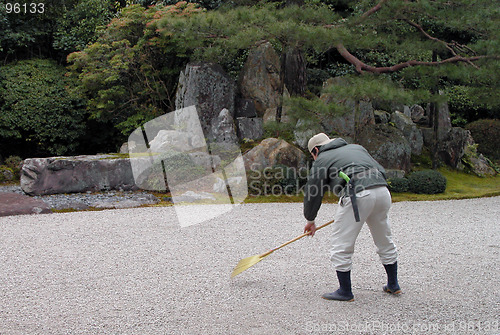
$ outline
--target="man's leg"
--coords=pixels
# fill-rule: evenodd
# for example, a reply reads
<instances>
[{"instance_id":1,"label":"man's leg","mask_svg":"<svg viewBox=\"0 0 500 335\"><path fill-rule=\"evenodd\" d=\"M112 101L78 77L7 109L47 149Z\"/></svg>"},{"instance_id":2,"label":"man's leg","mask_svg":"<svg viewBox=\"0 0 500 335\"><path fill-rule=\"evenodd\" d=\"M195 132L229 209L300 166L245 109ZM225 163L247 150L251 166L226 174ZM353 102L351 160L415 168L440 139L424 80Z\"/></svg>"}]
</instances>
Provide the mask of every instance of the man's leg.
<instances>
[{"instance_id":1,"label":"man's leg","mask_svg":"<svg viewBox=\"0 0 500 335\"><path fill-rule=\"evenodd\" d=\"M333 225L333 245L331 249L331 260L339 281L340 287L337 291L331 293L327 293L322 296L324 299L349 301L353 300L353 296L351 288L350 272L352 267L352 257L354 250L355 242L358 235L366 218L372 210L374 205L374 201L369 191L364 191L359 194L358 202L360 218L360 222L355 221L353 210L349 198L341 199L335 217L335 222Z\"/></svg>"},{"instance_id":2,"label":"man's leg","mask_svg":"<svg viewBox=\"0 0 500 335\"><path fill-rule=\"evenodd\" d=\"M372 190L376 198L375 205L372 212L366 221L369 227L381 261L386 271L388 278L388 284L383 288L385 292L396 294L401 293L397 278L397 249L392 239L392 235L390 225L388 221L388 214L391 204L390 192L384 187L379 187Z\"/></svg>"}]
</instances>

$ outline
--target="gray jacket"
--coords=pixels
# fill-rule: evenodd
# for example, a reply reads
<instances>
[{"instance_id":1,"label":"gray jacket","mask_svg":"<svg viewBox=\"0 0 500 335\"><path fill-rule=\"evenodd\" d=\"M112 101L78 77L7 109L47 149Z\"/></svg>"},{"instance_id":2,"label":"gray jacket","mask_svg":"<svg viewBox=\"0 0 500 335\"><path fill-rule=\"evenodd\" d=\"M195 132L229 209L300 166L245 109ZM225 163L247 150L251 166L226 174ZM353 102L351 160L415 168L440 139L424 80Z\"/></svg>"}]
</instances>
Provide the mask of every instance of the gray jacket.
<instances>
[{"instance_id":1,"label":"gray jacket","mask_svg":"<svg viewBox=\"0 0 500 335\"><path fill-rule=\"evenodd\" d=\"M340 197L345 195L345 191L346 181L339 176L339 172L343 172L353 179L354 185L356 192L367 189L379 186L387 186L385 170L368 152L365 148L356 144L348 144L343 138L336 138L331 142L320 147L319 153L317 158L314 162L308 177L307 183L304 189L304 215L307 220L312 221L315 219L324 195L326 191L331 191Z\"/></svg>"}]
</instances>

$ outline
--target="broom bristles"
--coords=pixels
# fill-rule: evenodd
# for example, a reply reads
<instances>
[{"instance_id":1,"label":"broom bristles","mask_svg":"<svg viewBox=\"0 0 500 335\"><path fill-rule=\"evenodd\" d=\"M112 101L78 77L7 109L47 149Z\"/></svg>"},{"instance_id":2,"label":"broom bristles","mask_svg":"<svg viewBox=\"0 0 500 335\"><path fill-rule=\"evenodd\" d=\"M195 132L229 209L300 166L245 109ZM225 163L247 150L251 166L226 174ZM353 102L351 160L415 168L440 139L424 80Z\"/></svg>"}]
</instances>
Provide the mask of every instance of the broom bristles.
<instances>
[{"instance_id":1,"label":"broom bristles","mask_svg":"<svg viewBox=\"0 0 500 335\"><path fill-rule=\"evenodd\" d=\"M262 260L262 259L261 255L255 255L243 259L239 261L239 262L234 269L231 275L231 279L232 278L242 272L249 268L257 263Z\"/></svg>"}]
</instances>

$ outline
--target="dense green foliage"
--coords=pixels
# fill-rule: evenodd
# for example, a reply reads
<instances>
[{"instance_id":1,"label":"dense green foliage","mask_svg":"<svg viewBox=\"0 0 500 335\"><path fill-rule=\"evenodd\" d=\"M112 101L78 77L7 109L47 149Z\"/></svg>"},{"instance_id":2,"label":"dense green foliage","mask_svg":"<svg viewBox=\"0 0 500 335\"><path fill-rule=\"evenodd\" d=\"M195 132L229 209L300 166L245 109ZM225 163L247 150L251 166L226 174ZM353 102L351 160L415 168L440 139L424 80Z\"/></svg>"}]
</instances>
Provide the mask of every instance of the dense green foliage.
<instances>
[{"instance_id":1,"label":"dense green foliage","mask_svg":"<svg viewBox=\"0 0 500 335\"><path fill-rule=\"evenodd\" d=\"M475 121L467 125L466 129L470 130L475 142L478 145L477 150L489 158L495 160L500 160L500 120L496 119L483 119L481 120Z\"/></svg>"},{"instance_id":2,"label":"dense green foliage","mask_svg":"<svg viewBox=\"0 0 500 335\"><path fill-rule=\"evenodd\" d=\"M159 38L157 21L161 18L183 17L199 10L194 5L180 4L171 6L144 8L138 5L134 5L124 8L119 18L113 19L95 42L81 51L70 54L67 60L72 63L71 68L73 76L78 77L79 89L88 99L87 109L94 118L112 122L126 135L144 122L173 109L173 100L178 74L188 60L188 56L181 41L173 37Z\"/></svg>"},{"instance_id":3,"label":"dense green foliage","mask_svg":"<svg viewBox=\"0 0 500 335\"><path fill-rule=\"evenodd\" d=\"M446 189L447 180L439 171L435 170L425 170L421 171L417 171L410 174L408 178L408 182L409 190L414 193L421 194L432 194L443 193Z\"/></svg>"},{"instance_id":4,"label":"dense green foliage","mask_svg":"<svg viewBox=\"0 0 500 335\"><path fill-rule=\"evenodd\" d=\"M348 99L372 99L382 103L417 103L438 102L448 98L453 124L461 126L481 118L500 118L500 78L499 7L487 0L387 1L307 0L266 1L250 0L194 0L190 3L173 0L53 0L46 3L44 12L39 14L7 13L4 6L7 0L0 0L0 52L2 81L0 90L0 148L2 154L43 155L112 149L140 124L173 109L178 75L188 61L198 60L216 62L236 78L246 59L249 49L258 41L269 40L283 60L290 50L298 51L306 60L308 81L305 94L293 95L286 103L289 124L267 125L267 134L291 136L296 121L300 119L320 120L345 111L338 102ZM32 58L54 60L63 67L69 64L70 77L60 79L63 69L40 60L29 63L15 62ZM47 72L45 76L34 74L18 76L13 67L22 65L18 73L29 73L28 67ZM343 81L335 81L323 88L326 78L344 76ZM320 98L321 93L335 96L332 102ZM67 128L47 132L48 125ZM281 76L286 77L285 68L282 63ZM29 117L20 117L22 108ZM116 137L117 128L122 134Z\"/></svg>"},{"instance_id":5,"label":"dense green foliage","mask_svg":"<svg viewBox=\"0 0 500 335\"><path fill-rule=\"evenodd\" d=\"M33 59L11 64L0 68L0 135L1 140L0 147L3 152L11 150L12 145L23 149L23 154L27 153L39 155L73 153L79 145L79 138L85 134L85 125L86 113L83 107L83 100L69 89L73 84L65 75L65 69L52 61L46 60Z\"/></svg>"},{"instance_id":6,"label":"dense green foliage","mask_svg":"<svg viewBox=\"0 0 500 335\"><path fill-rule=\"evenodd\" d=\"M389 190L392 192L399 193L407 192L409 189L409 182L407 178L401 178L395 177L393 178L389 178L387 181Z\"/></svg>"}]
</instances>

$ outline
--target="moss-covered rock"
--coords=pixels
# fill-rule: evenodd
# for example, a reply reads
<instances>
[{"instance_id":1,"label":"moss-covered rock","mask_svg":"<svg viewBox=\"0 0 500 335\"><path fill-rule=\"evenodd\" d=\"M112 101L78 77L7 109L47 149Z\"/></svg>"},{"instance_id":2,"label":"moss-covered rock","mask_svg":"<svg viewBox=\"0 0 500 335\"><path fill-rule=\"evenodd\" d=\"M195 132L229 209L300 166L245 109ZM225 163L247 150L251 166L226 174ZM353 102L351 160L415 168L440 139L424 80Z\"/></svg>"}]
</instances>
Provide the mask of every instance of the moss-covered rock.
<instances>
[{"instance_id":1,"label":"moss-covered rock","mask_svg":"<svg viewBox=\"0 0 500 335\"><path fill-rule=\"evenodd\" d=\"M358 135L357 142L366 148L375 159L383 166L388 169L395 169L409 171L411 162L411 149L410 145L400 130L387 124L377 124L375 125L366 126Z\"/></svg>"}]
</instances>

